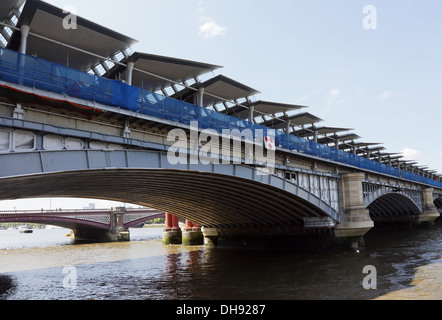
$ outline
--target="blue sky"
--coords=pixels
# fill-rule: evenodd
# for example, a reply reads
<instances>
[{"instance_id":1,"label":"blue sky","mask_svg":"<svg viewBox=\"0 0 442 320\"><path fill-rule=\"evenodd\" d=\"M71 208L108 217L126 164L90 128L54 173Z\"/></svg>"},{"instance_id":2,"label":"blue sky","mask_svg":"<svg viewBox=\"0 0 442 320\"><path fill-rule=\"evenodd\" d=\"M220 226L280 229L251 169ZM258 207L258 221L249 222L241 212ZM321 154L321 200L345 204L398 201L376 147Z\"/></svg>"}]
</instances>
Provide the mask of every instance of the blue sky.
<instances>
[{"instance_id":1,"label":"blue sky","mask_svg":"<svg viewBox=\"0 0 442 320\"><path fill-rule=\"evenodd\" d=\"M382 142L389 152L404 152L407 157L442 173L442 14L442 2L438 0L391 0L387 1L361 0L167 0L156 1L136 0L117 1L110 0L45 0L58 7L75 6L78 15L139 40L133 50L203 62L225 66L216 72L237 80L262 92L254 99L309 105L308 111L325 120L322 125L351 128L367 142ZM362 9L369 4L376 9L376 29L365 29L362 22L369 16Z\"/></svg>"}]
</instances>

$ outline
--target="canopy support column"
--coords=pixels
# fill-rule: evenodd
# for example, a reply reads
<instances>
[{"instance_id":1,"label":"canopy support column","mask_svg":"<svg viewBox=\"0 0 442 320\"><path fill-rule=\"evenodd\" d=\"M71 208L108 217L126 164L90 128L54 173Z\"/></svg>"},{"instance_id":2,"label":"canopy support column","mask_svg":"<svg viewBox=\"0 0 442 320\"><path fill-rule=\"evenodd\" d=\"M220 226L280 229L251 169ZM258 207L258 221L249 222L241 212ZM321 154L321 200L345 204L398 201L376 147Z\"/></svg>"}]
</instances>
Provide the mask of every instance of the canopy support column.
<instances>
[{"instance_id":1,"label":"canopy support column","mask_svg":"<svg viewBox=\"0 0 442 320\"><path fill-rule=\"evenodd\" d=\"M197 105L202 108L204 107L204 94L205 90L204 87L200 87L198 90L197 99Z\"/></svg>"},{"instance_id":2,"label":"canopy support column","mask_svg":"<svg viewBox=\"0 0 442 320\"><path fill-rule=\"evenodd\" d=\"M290 134L291 122L289 119L286 124L286 133L289 134Z\"/></svg>"},{"instance_id":3,"label":"canopy support column","mask_svg":"<svg viewBox=\"0 0 442 320\"><path fill-rule=\"evenodd\" d=\"M27 50L27 42L30 31L30 27L27 25L22 25L20 29L21 33L21 40L19 50L20 53L25 54L26 54Z\"/></svg>"},{"instance_id":4,"label":"canopy support column","mask_svg":"<svg viewBox=\"0 0 442 320\"><path fill-rule=\"evenodd\" d=\"M127 71L126 82L128 85L132 85L133 78L134 62L128 62L127 65Z\"/></svg>"},{"instance_id":5,"label":"canopy support column","mask_svg":"<svg viewBox=\"0 0 442 320\"><path fill-rule=\"evenodd\" d=\"M254 123L254 121L255 115L254 117L255 110L255 106L250 106L249 111L249 122Z\"/></svg>"}]
</instances>

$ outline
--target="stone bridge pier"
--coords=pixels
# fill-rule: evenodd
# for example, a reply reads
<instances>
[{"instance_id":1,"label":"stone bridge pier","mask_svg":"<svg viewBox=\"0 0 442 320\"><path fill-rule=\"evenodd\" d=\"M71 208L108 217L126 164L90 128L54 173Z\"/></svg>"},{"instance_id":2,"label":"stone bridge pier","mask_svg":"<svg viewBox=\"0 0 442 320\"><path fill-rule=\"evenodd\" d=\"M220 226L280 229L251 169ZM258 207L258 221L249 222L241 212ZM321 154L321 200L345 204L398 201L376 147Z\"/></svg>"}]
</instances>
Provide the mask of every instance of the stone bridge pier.
<instances>
[{"instance_id":1,"label":"stone bridge pier","mask_svg":"<svg viewBox=\"0 0 442 320\"><path fill-rule=\"evenodd\" d=\"M130 241L130 233L128 229L124 226L124 216L126 213L126 208L122 207L113 207L110 212L110 225L108 230L100 230L89 228L86 226L80 226L76 229L74 229L71 237L76 241L111 242Z\"/></svg>"},{"instance_id":2,"label":"stone bridge pier","mask_svg":"<svg viewBox=\"0 0 442 320\"><path fill-rule=\"evenodd\" d=\"M428 188L423 190L422 197L423 213L419 218L419 223L423 223L427 225L433 223L436 219L440 218L440 214L438 210L438 209L433 201L433 198L434 188Z\"/></svg>"},{"instance_id":3,"label":"stone bridge pier","mask_svg":"<svg viewBox=\"0 0 442 320\"><path fill-rule=\"evenodd\" d=\"M352 173L343 175L340 181L340 198L341 222L336 226L335 235L337 242L343 244L347 243L355 249L364 246L363 236L374 227L374 223L371 218L368 210L365 205L363 197L363 187L362 182L365 177L365 173Z\"/></svg>"}]
</instances>

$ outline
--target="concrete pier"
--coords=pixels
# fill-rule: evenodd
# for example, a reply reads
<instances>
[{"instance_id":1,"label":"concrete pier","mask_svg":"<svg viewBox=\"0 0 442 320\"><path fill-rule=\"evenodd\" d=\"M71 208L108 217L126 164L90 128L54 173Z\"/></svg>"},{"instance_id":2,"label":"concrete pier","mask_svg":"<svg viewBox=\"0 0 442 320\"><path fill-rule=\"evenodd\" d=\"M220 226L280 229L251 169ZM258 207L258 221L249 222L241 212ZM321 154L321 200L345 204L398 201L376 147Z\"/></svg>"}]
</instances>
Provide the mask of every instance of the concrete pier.
<instances>
[{"instance_id":1,"label":"concrete pier","mask_svg":"<svg viewBox=\"0 0 442 320\"><path fill-rule=\"evenodd\" d=\"M187 220L186 221L186 225L182 233L182 244L185 246L196 246L203 245L204 243L204 237L200 226Z\"/></svg>"},{"instance_id":2,"label":"concrete pier","mask_svg":"<svg viewBox=\"0 0 442 320\"><path fill-rule=\"evenodd\" d=\"M182 232L179 226L179 224L178 217L168 213L166 213L166 226L163 232L163 244L168 245L178 245L182 244Z\"/></svg>"},{"instance_id":3,"label":"concrete pier","mask_svg":"<svg viewBox=\"0 0 442 320\"><path fill-rule=\"evenodd\" d=\"M341 221L337 226L335 232L336 242L341 245L348 246L355 249L362 249L364 246L363 236L375 226L370 216L369 211L366 207L363 198L363 188L362 183L365 176L364 173L351 173L343 175L340 184L340 203L342 215Z\"/></svg>"}]
</instances>

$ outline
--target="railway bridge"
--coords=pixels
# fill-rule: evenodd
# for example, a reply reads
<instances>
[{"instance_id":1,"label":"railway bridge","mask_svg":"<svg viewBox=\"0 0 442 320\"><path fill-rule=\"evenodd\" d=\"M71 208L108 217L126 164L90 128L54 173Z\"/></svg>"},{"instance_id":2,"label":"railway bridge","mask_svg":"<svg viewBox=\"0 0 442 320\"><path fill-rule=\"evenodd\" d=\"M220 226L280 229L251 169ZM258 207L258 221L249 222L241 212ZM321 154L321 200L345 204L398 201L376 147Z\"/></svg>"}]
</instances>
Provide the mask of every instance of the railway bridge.
<instances>
[{"instance_id":1,"label":"railway bridge","mask_svg":"<svg viewBox=\"0 0 442 320\"><path fill-rule=\"evenodd\" d=\"M99 209L94 209L80 210L76 209L36 210L28 210L0 211L0 223L26 223L50 225L69 229L73 230L72 237L77 241L126 241L130 240L130 236L129 229L154 219L160 218L164 218L165 213L154 209L127 209L122 207L107 210Z\"/></svg>"},{"instance_id":2,"label":"railway bridge","mask_svg":"<svg viewBox=\"0 0 442 320\"><path fill-rule=\"evenodd\" d=\"M440 216L442 205L442 178L439 173L415 162L406 160L399 154L387 152L381 143L364 142L352 129L321 125L323 120L304 110L305 106L254 99L258 91L223 75L209 76L222 67L211 64L131 51L136 40L79 17L76 30L62 28L66 13L61 9L40 1L9 0L0 6L0 34L3 45L0 51L0 200L42 197L74 197L104 199L133 203L165 212L201 226L208 241L266 238L290 238L307 233L325 231L337 239L360 239L378 223L431 223ZM167 232L178 232L174 222L167 225Z\"/></svg>"}]
</instances>

